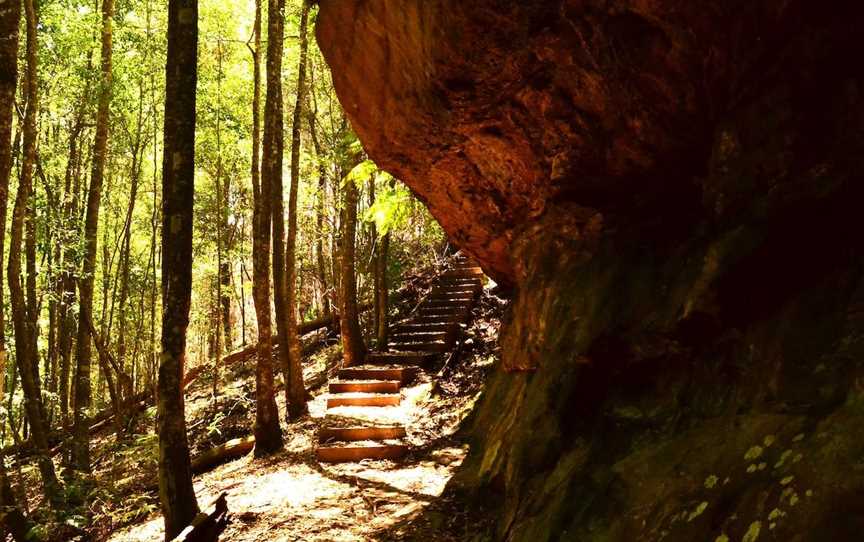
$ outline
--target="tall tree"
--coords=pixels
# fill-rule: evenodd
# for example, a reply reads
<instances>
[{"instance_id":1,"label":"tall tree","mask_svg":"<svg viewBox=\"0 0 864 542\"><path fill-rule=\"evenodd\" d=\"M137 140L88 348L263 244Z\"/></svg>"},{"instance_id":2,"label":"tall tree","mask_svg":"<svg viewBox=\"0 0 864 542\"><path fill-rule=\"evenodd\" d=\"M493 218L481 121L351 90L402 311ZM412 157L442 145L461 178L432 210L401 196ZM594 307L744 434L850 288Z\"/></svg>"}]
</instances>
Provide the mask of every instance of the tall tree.
<instances>
[{"instance_id":1,"label":"tall tree","mask_svg":"<svg viewBox=\"0 0 864 542\"><path fill-rule=\"evenodd\" d=\"M16 0L0 7L0 59L0 258L2 258L5 241L5 229L8 207L9 180L12 168L12 141L13 107L17 87L19 30L21 3ZM5 378L6 357L5 332L3 276L2 264L0 267L0 378Z\"/></svg>"},{"instance_id":2,"label":"tall tree","mask_svg":"<svg viewBox=\"0 0 864 542\"><path fill-rule=\"evenodd\" d=\"M198 0L170 0L168 11L168 47L166 61L166 86L163 157L162 290L163 311L162 322L162 352L158 374L157 395L159 450L159 490L161 507L165 523L165 540L172 540L193 520L199 510L192 482L191 464L185 422L185 409L182 384L185 361L186 337L191 299L194 178L198 29Z\"/></svg>"},{"instance_id":3,"label":"tall tree","mask_svg":"<svg viewBox=\"0 0 864 542\"><path fill-rule=\"evenodd\" d=\"M13 112L17 81L17 60L21 3L14 1L0 9L0 60L0 259L4 253L9 181L12 162L12 134ZM0 514L3 529L11 533L16 541L25 540L30 525L17 506L7 476L4 451L0 447ZM0 264L0 403L2 405L5 391L6 361L3 274L3 266ZM6 424L5 414L0 419L0 427Z\"/></svg>"},{"instance_id":4,"label":"tall tree","mask_svg":"<svg viewBox=\"0 0 864 542\"><path fill-rule=\"evenodd\" d=\"M262 177L261 182L270 184L271 188L272 258L274 302L277 332L282 342L288 335L288 322L287 285L285 274L285 238L282 167L284 148L283 123L283 102L281 76L284 32L284 0L268 0L268 31L266 67L266 90L263 137L263 157L261 171ZM290 348L281 347L277 350L285 384L286 404L290 405L290 387L291 375Z\"/></svg>"},{"instance_id":5,"label":"tall tree","mask_svg":"<svg viewBox=\"0 0 864 542\"><path fill-rule=\"evenodd\" d=\"M256 0L252 50L253 66L253 113L251 173L253 189L253 246L252 250L253 270L253 298L257 319L258 333L256 379L256 416L254 428L255 442L255 457L262 457L282 448L283 442L274 390L270 284L270 232L271 222L270 207L271 187L269 183L260 183L260 150L261 145L260 122L261 79L260 61L261 41L261 0Z\"/></svg>"},{"instance_id":6,"label":"tall tree","mask_svg":"<svg viewBox=\"0 0 864 542\"><path fill-rule=\"evenodd\" d=\"M84 231L85 245L81 276L79 280L79 323L76 346L77 368L74 380L75 402L71 463L73 468L82 471L90 471L89 428L86 409L91 405L91 335L94 277L97 248L97 237L102 188L107 158L112 77L112 21L114 9L114 0L102 0L102 13L100 79L93 157L93 165L88 193Z\"/></svg>"},{"instance_id":7,"label":"tall tree","mask_svg":"<svg viewBox=\"0 0 864 542\"><path fill-rule=\"evenodd\" d=\"M373 221L371 227L373 235L374 249L372 254L374 309L374 324L376 340L376 346L380 351L386 348L388 340L388 293L387 268L390 238L389 229L380 235ZM370 207L375 201L375 185L377 174L370 177L369 186L369 195Z\"/></svg>"},{"instance_id":8,"label":"tall tree","mask_svg":"<svg viewBox=\"0 0 864 542\"><path fill-rule=\"evenodd\" d=\"M14 208L10 239L8 274L16 351L16 361L21 379L25 402L25 409L30 424L32 440L43 484L43 492L53 507L59 508L63 502L60 485L50 457L38 371L38 353L35 349L35 330L32 325L33 321L27 316L28 309L22 285L21 255L27 209L32 195L33 173L36 158L38 98L37 63L37 38L38 16L34 0L24 0L26 28L26 58L27 66L25 90L26 102L23 144L24 150L19 185Z\"/></svg>"},{"instance_id":9,"label":"tall tree","mask_svg":"<svg viewBox=\"0 0 864 542\"><path fill-rule=\"evenodd\" d=\"M366 349L359 323L356 287L355 243L359 192L355 181L351 175L344 179L343 196L344 207L342 224L340 266L342 295L341 296L340 324L344 366L350 366L363 363L366 353Z\"/></svg>"},{"instance_id":10,"label":"tall tree","mask_svg":"<svg viewBox=\"0 0 864 542\"><path fill-rule=\"evenodd\" d=\"M296 255L297 225L297 209L300 170L301 120L306 91L306 72L308 53L308 22L310 6L309 1L303 0L300 23L300 55L298 69L298 78L296 99L292 121L291 161L290 168L290 190L288 216L288 229L286 247L286 262L287 324L286 329L287 335L282 342L289 355L290 370L286 384L288 412L289 419L295 419L307 413L306 395L302 370L302 355L298 331L297 312L297 278Z\"/></svg>"}]
</instances>

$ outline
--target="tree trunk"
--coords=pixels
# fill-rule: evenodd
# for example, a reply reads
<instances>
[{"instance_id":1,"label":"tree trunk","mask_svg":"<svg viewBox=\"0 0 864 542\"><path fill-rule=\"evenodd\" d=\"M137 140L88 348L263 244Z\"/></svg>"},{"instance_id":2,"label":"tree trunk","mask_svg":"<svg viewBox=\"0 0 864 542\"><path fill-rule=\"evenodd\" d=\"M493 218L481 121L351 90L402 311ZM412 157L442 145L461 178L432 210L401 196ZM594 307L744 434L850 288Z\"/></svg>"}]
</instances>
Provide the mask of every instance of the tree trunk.
<instances>
[{"instance_id":1,"label":"tree trunk","mask_svg":"<svg viewBox=\"0 0 864 542\"><path fill-rule=\"evenodd\" d=\"M77 358L77 368L74 380L75 401L71 465L77 470L90 472L89 438L85 410L91 406L91 341L87 319L92 320L93 291L100 203L107 153L112 76L112 21L114 9L114 0L102 0L102 17L100 81L92 170L87 203L84 234L85 238L85 247L81 278L79 282L80 304L76 350Z\"/></svg>"},{"instance_id":2,"label":"tree trunk","mask_svg":"<svg viewBox=\"0 0 864 542\"><path fill-rule=\"evenodd\" d=\"M78 264L76 257L77 238L79 234L77 220L78 196L80 184L80 154L79 139L83 127L86 110L86 90L82 95L74 125L69 137L69 153L65 171L64 192L61 214L61 228L60 243L63 247L59 280L58 336L57 345L60 362L58 388L61 418L61 424L64 430L69 430L69 378L71 363L72 333L76 328L75 311L71 310L76 298L76 286L74 277Z\"/></svg>"},{"instance_id":3,"label":"tree trunk","mask_svg":"<svg viewBox=\"0 0 864 542\"><path fill-rule=\"evenodd\" d=\"M2 258L5 241L5 228L8 209L9 180L12 168L12 140L13 108L17 87L18 68L17 64L21 2L13 1L0 11L0 34L4 39L0 41L0 260ZM3 278L3 266L0 264L0 363L5 369L6 351ZM0 379L5 379L5 371L0 374ZM4 422L0 418L0 428Z\"/></svg>"},{"instance_id":4,"label":"tree trunk","mask_svg":"<svg viewBox=\"0 0 864 542\"><path fill-rule=\"evenodd\" d=\"M379 264L378 253L381 248L379 243L378 234L375 222L371 221L369 224L371 253L370 258L370 265L372 278L373 294L373 329L376 343L376 347L380 350L384 348L377 342L381 307L379 269ZM374 205L376 196L375 187L376 175L371 175L368 181L368 204L370 208Z\"/></svg>"},{"instance_id":5,"label":"tree trunk","mask_svg":"<svg viewBox=\"0 0 864 542\"><path fill-rule=\"evenodd\" d=\"M327 190L326 173L323 151L317 132L317 103L314 99L314 70L310 69L311 88L308 94L312 99L314 110L307 110L310 133L318 164L318 190L316 200L316 268L321 294L322 316L326 317L331 315L332 308L327 276L327 267L324 252L324 214Z\"/></svg>"},{"instance_id":6,"label":"tree trunk","mask_svg":"<svg viewBox=\"0 0 864 542\"><path fill-rule=\"evenodd\" d=\"M283 134L283 103L281 77L284 27L284 0L268 0L267 89L265 103L263 142L262 183L270 183L271 189L272 251L272 258L274 301L277 333L282 337L288 336L288 324L287 285L285 274L284 211L282 169L284 145ZM278 355L285 383L291 382L290 348L279 348ZM286 404L291 405L289 386L285 386Z\"/></svg>"},{"instance_id":7,"label":"tree trunk","mask_svg":"<svg viewBox=\"0 0 864 542\"><path fill-rule=\"evenodd\" d=\"M297 208L299 185L299 174L300 133L303 105L305 101L306 83L306 67L308 55L308 18L310 7L309 1L304 0L302 8L300 24L300 55L299 59L297 93L292 123L291 162L290 169L291 177L288 216L289 221L286 248L287 332L284 343L289 356L290 369L286 383L286 394L288 401L288 419L295 419L304 415L308 412L303 376L301 347L298 333L297 310L297 280L296 257L297 222Z\"/></svg>"},{"instance_id":8,"label":"tree trunk","mask_svg":"<svg viewBox=\"0 0 864 542\"><path fill-rule=\"evenodd\" d=\"M12 163L12 138L13 106L15 99L17 80L17 58L21 2L12 2L6 9L0 10L0 35L6 39L0 42L0 259L4 253L9 181ZM16 542L25 540L30 527L29 522L17 507L16 500L9 484L5 464L5 455L0 451L0 507L2 507L2 526L4 531L10 533ZM5 330L3 283L3 266L0 264L0 403L2 405L5 391L6 365ZM0 427L5 427L6 419L3 415L0 419ZM1 433L5 435L5 428Z\"/></svg>"},{"instance_id":9,"label":"tree trunk","mask_svg":"<svg viewBox=\"0 0 864 542\"><path fill-rule=\"evenodd\" d=\"M226 322L222 313L223 289L223 267L226 263L224 256L224 233L227 220L227 207L223 205L221 142L221 96L222 56L221 41L217 41L217 71L216 80L217 94L215 134L216 138L216 167L215 178L217 223L216 234L217 256L216 297L214 314L216 322L213 328L214 338L214 347L212 379L212 398L214 411L218 405L219 366L223 350L223 338L227 339L223 333L222 325Z\"/></svg>"},{"instance_id":10,"label":"tree trunk","mask_svg":"<svg viewBox=\"0 0 864 542\"><path fill-rule=\"evenodd\" d=\"M118 302L117 350L117 381L121 404L133 394L134 364L130 364L133 368L131 375L125 371L127 352L126 334L127 318L129 290L132 226L134 212L137 201L138 190L141 174L144 145L142 140L143 122L143 105L144 89L142 83L139 87L139 94L137 118L135 133L130 148L132 163L130 175L130 187L129 200L125 216L120 256L120 290Z\"/></svg>"},{"instance_id":11,"label":"tree trunk","mask_svg":"<svg viewBox=\"0 0 864 542\"><path fill-rule=\"evenodd\" d=\"M166 61L166 90L163 158L162 291L163 305L162 328L162 352L158 376L157 397L159 446L159 490L161 507L165 522L165 540L172 540L193 520L199 510L193 487L185 420L182 383L191 298L194 179L198 22L198 0L169 0L168 27L168 47Z\"/></svg>"},{"instance_id":12,"label":"tree trunk","mask_svg":"<svg viewBox=\"0 0 864 542\"><path fill-rule=\"evenodd\" d=\"M37 13L33 0L24 0L27 34L26 56L27 60L27 78L26 91L27 103L24 124L24 155L10 234L10 243L8 275L16 348L16 361L21 379L25 402L25 410L30 423L32 439L43 484L43 493L54 508L61 508L63 501L60 485L50 458L38 374L33 368L38 366L32 321L27 315L28 310L22 285L21 255L27 209L31 198L33 173L36 153L36 117L38 108L37 53Z\"/></svg>"},{"instance_id":13,"label":"tree trunk","mask_svg":"<svg viewBox=\"0 0 864 542\"><path fill-rule=\"evenodd\" d=\"M388 291L389 287L387 273L390 238L390 233L389 231L378 239L377 244L378 245L375 256L376 260L375 270L376 274L375 279L376 283L375 294L377 298L376 309L376 343L379 350L386 350L388 339Z\"/></svg>"},{"instance_id":14,"label":"tree trunk","mask_svg":"<svg viewBox=\"0 0 864 542\"><path fill-rule=\"evenodd\" d=\"M254 79L252 140L253 150L251 171L253 190L253 298L257 319L258 332L256 382L255 457L262 457L282 448L283 442L274 389L270 286L270 237L271 217L270 212L271 186L269 182L260 183L260 94L261 0L256 0L254 29L253 66Z\"/></svg>"},{"instance_id":15,"label":"tree trunk","mask_svg":"<svg viewBox=\"0 0 864 542\"><path fill-rule=\"evenodd\" d=\"M340 265L342 293L341 297L342 307L340 313L340 323L344 365L347 367L363 363L366 351L359 323L356 290L355 239L356 235L357 207L359 196L357 186L351 178L344 182L344 206Z\"/></svg>"}]
</instances>

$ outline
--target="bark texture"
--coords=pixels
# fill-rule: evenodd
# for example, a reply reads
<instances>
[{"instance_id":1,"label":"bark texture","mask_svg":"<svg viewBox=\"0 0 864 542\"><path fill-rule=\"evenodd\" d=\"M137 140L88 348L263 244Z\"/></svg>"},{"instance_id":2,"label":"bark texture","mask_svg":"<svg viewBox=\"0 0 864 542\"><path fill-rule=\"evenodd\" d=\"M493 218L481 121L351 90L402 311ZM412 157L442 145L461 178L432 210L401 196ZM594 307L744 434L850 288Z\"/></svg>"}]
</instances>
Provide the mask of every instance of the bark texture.
<instances>
[{"instance_id":1,"label":"bark texture","mask_svg":"<svg viewBox=\"0 0 864 542\"><path fill-rule=\"evenodd\" d=\"M864 527L863 474L855 468L864 445L864 365L864 241L859 203L864 195L864 69L858 58L864 7L851 2L825 7L802 0L741 3L665 0L515 2L436 0L395 4L385 0L322 1L317 34L343 105L371 158L411 186L458 244L472 253L495 279L517 287L507 326L502 333L502 358L473 417L471 452L449 488L466 499L470 529L479 539L524 540L856 540Z\"/></svg>"},{"instance_id":2,"label":"bark texture","mask_svg":"<svg viewBox=\"0 0 864 542\"><path fill-rule=\"evenodd\" d=\"M43 492L48 502L56 509L63 505L62 490L49 454L48 433L38 371L38 351L36 347L36 331L25 296L21 265L21 257L24 233L27 228L28 208L32 198L37 139L37 117L39 108L38 89L37 44L38 12L34 0L24 0L26 35L26 58L27 68L24 92L27 101L23 130L23 156L18 191L13 212L7 273L15 340L16 362L24 395L24 407L30 426L30 435L42 481Z\"/></svg>"},{"instance_id":3,"label":"bark texture","mask_svg":"<svg viewBox=\"0 0 864 542\"><path fill-rule=\"evenodd\" d=\"M297 268L296 261L297 221L297 209L299 193L301 126L302 114L306 91L306 75L308 52L308 24L310 5L304 0L302 5L299 30L300 36L300 55L298 67L297 95L292 120L292 131L290 165L290 189L288 215L288 227L285 258L286 266L285 274L287 302L286 319L286 336L282 346L287 346L290 368L286 389L288 400L288 419L295 419L307 413L306 394L303 378L301 345L298 330Z\"/></svg>"},{"instance_id":4,"label":"bark texture","mask_svg":"<svg viewBox=\"0 0 864 542\"><path fill-rule=\"evenodd\" d=\"M84 231L85 247L79 287L79 316L76 346L77 369L74 380L75 403L71 460L73 468L83 471L90 471L89 439L86 410L91 406L91 336L88 324L92 319L93 295L97 249L97 237L103 180L107 160L112 76L112 23L114 8L114 0L102 0L102 11L100 80L96 121L96 131L93 152L93 166L88 194Z\"/></svg>"},{"instance_id":5,"label":"bark texture","mask_svg":"<svg viewBox=\"0 0 864 542\"><path fill-rule=\"evenodd\" d=\"M261 457L282 449L283 443L274 389L272 324L271 319L270 274L270 238L271 218L269 205L271 190L270 183L260 183L260 106L261 86L260 63L261 37L261 1L257 0L255 5L254 42L252 51L254 72L252 146L253 150L251 175L252 179L254 204L253 213L253 299L256 313L258 330L256 378L256 415L254 429L256 457Z\"/></svg>"},{"instance_id":6,"label":"bark texture","mask_svg":"<svg viewBox=\"0 0 864 542\"><path fill-rule=\"evenodd\" d=\"M282 64L284 29L284 0L268 0L268 22L266 64L266 90L262 152L262 183L267 183L271 186L270 204L272 227L272 260L274 303L277 333L282 337L288 337L289 311L285 261L285 235L283 179L282 171L284 150L284 135L282 81ZM285 383L291 381L290 347L279 349L278 356ZM285 386L286 405L291 405L290 386Z\"/></svg>"},{"instance_id":7,"label":"bark texture","mask_svg":"<svg viewBox=\"0 0 864 542\"><path fill-rule=\"evenodd\" d=\"M357 210L359 191L353 179L347 179L343 188L344 196L344 204L342 225L340 259L341 287L341 309L339 314L341 339L343 348L343 364L347 367L364 363L366 349L359 323L359 315L356 290L355 240L356 236Z\"/></svg>"},{"instance_id":8,"label":"bark texture","mask_svg":"<svg viewBox=\"0 0 864 542\"><path fill-rule=\"evenodd\" d=\"M163 252L162 291L163 312L162 325L162 353L158 372L157 398L159 446L159 491L161 507L165 522L165 540L172 540L190 523L199 511L192 483L192 475L185 421L183 387L182 383L185 363L186 333L189 321L192 276L192 249L198 29L198 0L171 0L169 4L163 170L162 241Z\"/></svg>"},{"instance_id":9,"label":"bark texture","mask_svg":"<svg viewBox=\"0 0 864 542\"><path fill-rule=\"evenodd\" d=\"M12 165L12 140L13 108L17 86L18 69L17 60L21 6L21 2L11 2L0 6L0 225L4 225L0 230L0 259L2 259L3 249L5 245L6 221L8 209L9 183ZM4 311L0 309L0 361L5 365L6 348ZM4 307L4 289L0 286L0 306ZM0 264L0 285L3 284L3 266Z\"/></svg>"}]
</instances>

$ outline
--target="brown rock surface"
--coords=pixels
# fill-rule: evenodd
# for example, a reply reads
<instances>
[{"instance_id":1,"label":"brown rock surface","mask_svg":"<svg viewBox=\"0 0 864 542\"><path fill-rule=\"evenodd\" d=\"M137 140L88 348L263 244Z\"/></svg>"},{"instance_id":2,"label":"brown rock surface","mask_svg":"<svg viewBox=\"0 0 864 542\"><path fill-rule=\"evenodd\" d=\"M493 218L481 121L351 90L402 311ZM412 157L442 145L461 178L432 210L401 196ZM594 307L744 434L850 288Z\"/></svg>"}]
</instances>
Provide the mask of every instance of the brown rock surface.
<instances>
[{"instance_id":1,"label":"brown rock surface","mask_svg":"<svg viewBox=\"0 0 864 542\"><path fill-rule=\"evenodd\" d=\"M864 529L864 475L859 465L864 443L864 212L864 68L860 30L864 25L864 6L855 2L665 0L456 1L322 0L317 32L341 100L370 157L412 187L455 240L477 258L494 277L518 287L502 342L502 363L475 414L471 451L454 485L473 512L494 518L490 538L512 540L854 540Z\"/></svg>"}]
</instances>

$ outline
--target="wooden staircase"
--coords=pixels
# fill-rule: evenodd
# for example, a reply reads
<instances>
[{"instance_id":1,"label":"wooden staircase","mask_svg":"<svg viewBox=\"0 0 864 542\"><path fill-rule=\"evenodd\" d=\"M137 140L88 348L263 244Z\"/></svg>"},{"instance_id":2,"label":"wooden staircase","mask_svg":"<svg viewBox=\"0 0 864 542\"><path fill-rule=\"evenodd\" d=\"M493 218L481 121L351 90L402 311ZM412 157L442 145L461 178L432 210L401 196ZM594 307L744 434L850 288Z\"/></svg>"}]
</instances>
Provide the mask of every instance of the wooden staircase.
<instances>
[{"instance_id":1,"label":"wooden staircase","mask_svg":"<svg viewBox=\"0 0 864 542\"><path fill-rule=\"evenodd\" d=\"M320 430L317 457L320 462L351 462L366 459L399 459L409 451L405 440L407 433L400 407L403 387L413 379L417 373L438 357L454 348L461 326L468 322L472 308L482 289L483 272L475 262L463 256L456 256L450 268L440 275L435 286L410 318L391 327L389 348L385 351L368 353L364 365L340 369L337 380L330 383L325 427ZM343 412L346 406L352 412Z\"/></svg>"}]
</instances>

